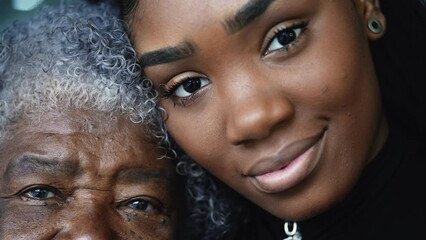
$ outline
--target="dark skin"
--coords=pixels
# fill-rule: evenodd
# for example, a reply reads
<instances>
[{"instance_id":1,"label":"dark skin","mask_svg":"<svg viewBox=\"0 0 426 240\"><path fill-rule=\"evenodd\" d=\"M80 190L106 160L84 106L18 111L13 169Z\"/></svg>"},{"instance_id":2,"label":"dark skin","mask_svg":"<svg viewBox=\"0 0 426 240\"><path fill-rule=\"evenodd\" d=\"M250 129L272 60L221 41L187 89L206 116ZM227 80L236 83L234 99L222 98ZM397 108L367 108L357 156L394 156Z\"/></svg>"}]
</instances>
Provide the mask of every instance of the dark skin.
<instances>
[{"instance_id":1,"label":"dark skin","mask_svg":"<svg viewBox=\"0 0 426 240\"><path fill-rule=\"evenodd\" d=\"M12 125L2 144L0 156L0 239L140 239L162 240L175 239L176 226L181 193L178 188L174 168L169 161L158 159L159 153L140 124L135 124L121 115L112 119L107 114L78 110L66 111L68 112L32 114Z\"/></svg>"},{"instance_id":2,"label":"dark skin","mask_svg":"<svg viewBox=\"0 0 426 240\"><path fill-rule=\"evenodd\" d=\"M310 218L325 211L345 197L357 181L363 170L378 153L386 140L388 129L382 108L377 78L371 57L369 43L381 37L385 32L373 33L367 27L367 21L371 18L377 18L386 27L385 19L376 0L239 0L235 1L221 0L139 0L130 17L132 42L146 73L163 96L159 102L168 114L166 124L169 132L179 145L196 161L214 175L253 202L281 219L297 221Z\"/></svg>"}]
</instances>

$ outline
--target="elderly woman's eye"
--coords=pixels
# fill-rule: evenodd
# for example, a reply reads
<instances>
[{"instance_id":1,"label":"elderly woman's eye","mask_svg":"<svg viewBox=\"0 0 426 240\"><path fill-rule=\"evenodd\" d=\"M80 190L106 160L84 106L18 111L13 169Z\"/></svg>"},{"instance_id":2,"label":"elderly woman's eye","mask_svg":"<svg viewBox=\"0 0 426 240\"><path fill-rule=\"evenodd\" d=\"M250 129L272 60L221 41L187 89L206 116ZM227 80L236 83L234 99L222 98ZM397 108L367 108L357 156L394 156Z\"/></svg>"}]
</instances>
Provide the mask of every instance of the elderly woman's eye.
<instances>
[{"instance_id":1,"label":"elderly woman's eye","mask_svg":"<svg viewBox=\"0 0 426 240\"><path fill-rule=\"evenodd\" d=\"M137 198L130 200L127 202L127 206L133 209L140 211L157 211L161 210L161 203L158 201L154 199L140 198Z\"/></svg>"},{"instance_id":2,"label":"elderly woman's eye","mask_svg":"<svg viewBox=\"0 0 426 240\"><path fill-rule=\"evenodd\" d=\"M50 187L44 186L35 186L37 187L33 187L26 190L21 193L21 196L24 197L35 200L46 200L58 197L58 190L54 189Z\"/></svg>"}]
</instances>

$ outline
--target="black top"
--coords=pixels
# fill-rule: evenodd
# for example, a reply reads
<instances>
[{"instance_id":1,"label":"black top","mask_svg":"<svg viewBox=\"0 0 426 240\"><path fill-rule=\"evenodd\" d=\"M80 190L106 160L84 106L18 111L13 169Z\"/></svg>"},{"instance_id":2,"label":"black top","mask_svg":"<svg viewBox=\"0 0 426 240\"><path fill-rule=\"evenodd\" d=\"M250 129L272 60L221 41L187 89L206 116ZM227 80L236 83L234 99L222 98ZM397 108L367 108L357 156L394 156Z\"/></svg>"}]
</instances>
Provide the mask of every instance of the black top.
<instances>
[{"instance_id":1,"label":"black top","mask_svg":"<svg viewBox=\"0 0 426 240\"><path fill-rule=\"evenodd\" d=\"M413 239L426 239L426 158L423 151L426 151L426 144L411 139L394 127L392 127L388 138L382 150L378 155L369 165L352 191L341 203L325 213L307 221L298 222L299 227L303 240L318 240L322 239L333 240L342 240ZM253 223L245 228L242 239L247 240L253 239L266 240L281 240L285 238L283 226L284 222L259 209L256 209Z\"/></svg>"}]
</instances>

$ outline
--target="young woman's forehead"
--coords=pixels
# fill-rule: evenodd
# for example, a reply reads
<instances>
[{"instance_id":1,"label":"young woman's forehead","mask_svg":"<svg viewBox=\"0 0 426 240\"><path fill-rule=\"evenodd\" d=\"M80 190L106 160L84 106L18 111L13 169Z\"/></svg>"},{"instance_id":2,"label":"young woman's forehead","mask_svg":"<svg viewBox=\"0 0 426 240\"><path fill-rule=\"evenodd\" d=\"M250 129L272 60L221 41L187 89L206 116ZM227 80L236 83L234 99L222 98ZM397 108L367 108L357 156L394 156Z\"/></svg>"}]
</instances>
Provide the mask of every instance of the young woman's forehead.
<instances>
[{"instance_id":1,"label":"young woman's forehead","mask_svg":"<svg viewBox=\"0 0 426 240\"><path fill-rule=\"evenodd\" d=\"M197 51L198 46L196 42L199 40L214 39L224 37L231 37L245 29L250 28L257 28L264 34L266 30L281 21L288 19L306 17L302 16L313 12L313 10L318 4L312 4L312 0L291 0L259 1L253 0L249 1L245 0L231 1L195 1L190 4L186 1L177 0L179 1L147 1L140 4L136 11L135 17L132 23L132 30L131 34L135 49L139 54L169 47L179 47L179 52L186 52L189 50ZM255 25L262 21L262 26Z\"/></svg>"},{"instance_id":2,"label":"young woman's forehead","mask_svg":"<svg viewBox=\"0 0 426 240\"><path fill-rule=\"evenodd\" d=\"M195 38L202 38L212 32L223 32L225 36L232 36L246 28L253 27L254 23L269 17L273 15L275 18L266 23L265 28L271 27L281 21L300 18L305 18L322 9L331 11L348 11L352 4L348 4L351 0L335 1L289 0L269 0L265 1L255 0L244 0L228 1L220 0L192 1L178 0L174 1L168 0L161 1L150 0L146 1L140 1L139 6L135 10L134 18L132 22L131 33L132 39L137 50L140 45L151 46L150 50L192 41ZM254 26L258 28L261 26Z\"/></svg>"},{"instance_id":3,"label":"young woman's forehead","mask_svg":"<svg viewBox=\"0 0 426 240\"><path fill-rule=\"evenodd\" d=\"M264 13L268 8L276 4L282 4L290 6L295 3L308 3L312 0L237 0L233 1L219 0L193 1L178 0L174 1L170 0L158 1L140 1L138 8L136 9L135 18L138 19L150 16L149 24L158 24L158 20L174 22L177 27L182 24L186 23L187 19L196 18L197 21L191 20L193 24L198 24L209 18L214 18L224 24L229 24L233 22L234 25L244 24Z\"/></svg>"}]
</instances>

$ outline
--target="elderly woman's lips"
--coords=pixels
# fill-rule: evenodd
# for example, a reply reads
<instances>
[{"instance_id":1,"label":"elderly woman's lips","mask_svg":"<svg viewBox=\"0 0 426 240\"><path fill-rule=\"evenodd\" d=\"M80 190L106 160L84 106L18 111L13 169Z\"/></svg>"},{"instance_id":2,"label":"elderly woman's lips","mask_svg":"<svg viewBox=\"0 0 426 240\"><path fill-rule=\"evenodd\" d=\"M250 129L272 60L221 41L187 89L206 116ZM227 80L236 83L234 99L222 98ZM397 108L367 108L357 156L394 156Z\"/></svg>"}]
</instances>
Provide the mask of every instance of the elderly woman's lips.
<instances>
[{"instance_id":1,"label":"elderly woman's lips","mask_svg":"<svg viewBox=\"0 0 426 240\"><path fill-rule=\"evenodd\" d=\"M253 167L250 172L249 179L260 191L269 193L280 192L293 186L307 175L308 175L315 165L321 154L321 145L325 130L315 136L295 142L283 148L278 155L272 158L266 159L260 162Z\"/></svg>"}]
</instances>

